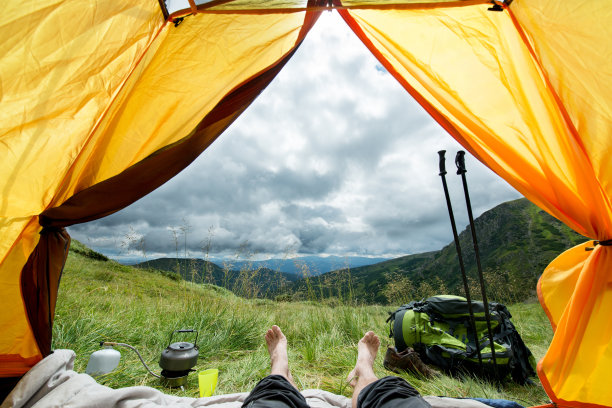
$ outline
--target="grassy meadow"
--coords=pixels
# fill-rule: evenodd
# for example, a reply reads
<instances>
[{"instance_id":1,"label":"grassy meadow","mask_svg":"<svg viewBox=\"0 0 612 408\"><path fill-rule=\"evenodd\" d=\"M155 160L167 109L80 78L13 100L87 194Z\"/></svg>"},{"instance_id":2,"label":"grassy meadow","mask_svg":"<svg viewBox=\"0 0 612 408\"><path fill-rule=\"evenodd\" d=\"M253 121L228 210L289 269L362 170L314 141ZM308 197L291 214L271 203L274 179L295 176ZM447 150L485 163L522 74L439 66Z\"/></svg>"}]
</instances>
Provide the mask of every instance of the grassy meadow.
<instances>
[{"instance_id":1,"label":"grassy meadow","mask_svg":"<svg viewBox=\"0 0 612 408\"><path fill-rule=\"evenodd\" d=\"M219 380L215 395L248 391L269 372L269 360L263 337L266 330L273 324L280 325L288 339L290 365L294 379L301 389L318 388L350 397L352 389L346 384L346 376L355 364L357 342L367 330L373 330L381 339L381 349L375 363L376 374L380 377L392 374L384 369L382 363L386 346L392 344L385 319L396 306L363 306L321 301L286 302L258 299L243 299L225 289L210 285L199 285L177 279L162 273L133 268L101 259L94 259L80 243L74 241L60 285L53 335L53 349L73 349L77 355L75 370L84 373L90 353L99 349L99 341L111 341L127 343L137 348L152 370L159 373L158 361L162 350L167 347L172 330L192 328L198 330L199 359L196 369L219 368ZM511 399L527 407L549 402L536 377L536 385L520 386L510 382L499 386L472 378L460 379L443 376L435 380L426 380L404 373L405 378L424 395ZM114 388L142 385L150 386L171 394L198 397L197 375L192 373L184 390L160 387L158 379L148 374L133 351L119 347L122 357L119 367L112 373L98 378L98 382ZM539 304L509 305L515 326L537 359L543 356L552 337L550 325ZM193 341L193 335L176 333L172 341Z\"/></svg>"}]
</instances>

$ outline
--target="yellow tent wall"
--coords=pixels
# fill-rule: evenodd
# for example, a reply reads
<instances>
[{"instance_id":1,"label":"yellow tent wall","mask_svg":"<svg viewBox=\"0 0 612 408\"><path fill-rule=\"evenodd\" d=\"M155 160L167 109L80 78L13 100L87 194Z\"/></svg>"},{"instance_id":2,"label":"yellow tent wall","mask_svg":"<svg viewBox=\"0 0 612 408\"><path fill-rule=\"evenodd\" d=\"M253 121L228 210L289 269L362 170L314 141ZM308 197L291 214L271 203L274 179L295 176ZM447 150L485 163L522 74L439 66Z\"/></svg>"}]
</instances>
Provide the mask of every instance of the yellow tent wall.
<instances>
[{"instance_id":1,"label":"yellow tent wall","mask_svg":"<svg viewBox=\"0 0 612 408\"><path fill-rule=\"evenodd\" d=\"M98 4L33 2L6 6L0 36L11 39L0 44L0 75L3 95L0 113L0 192L0 305L16 312L0 314L0 355L0 376L19 375L44 355L40 346L49 335L52 312L38 329L26 304L47 291L46 311L52 311L53 293L68 240L60 227L104 216L133 201L170 178L208 146L278 72L328 2L282 1L214 1L179 14L188 15L178 27L164 21L156 1L140 1L122 5L111 1ZM584 244L563 254L545 270L537 291L556 331L552 345L537 369L547 392L558 406L612 406L612 393L605 372L612 362L612 323L608 317L612 299L610 248L605 240L612 238L611 187L612 170L607 159L612 149L612 57L612 11L601 1L516 0L493 11L489 1L332 1L351 28L381 62L452 136L524 195L580 233L604 243L587 252ZM97 197L115 197L108 203L90 207ZM40 278L41 271L54 271L47 280Z\"/></svg>"},{"instance_id":2,"label":"yellow tent wall","mask_svg":"<svg viewBox=\"0 0 612 408\"><path fill-rule=\"evenodd\" d=\"M62 227L107 215L129 204L163 183L184 168L216 138L249 104L272 79L295 50L316 18L317 12L274 13L257 15L199 14L176 26L165 22L157 1L143 1L93 3L41 1L13 4L4 10L5 23L0 27L0 37L11 39L0 44L0 73L3 95L0 123L2 175L0 179L0 306L11 313L0 313L0 377L20 376L50 351L50 329L61 264L47 265L46 253L51 249L61 252L49 254L54 259L61 259L68 243ZM37 299L42 296L46 312Z\"/></svg>"},{"instance_id":3,"label":"yellow tent wall","mask_svg":"<svg viewBox=\"0 0 612 408\"><path fill-rule=\"evenodd\" d=\"M599 2L516 1L499 12L489 10L490 5L457 3L446 7L386 10L368 9L341 10L344 19L385 66L443 127L472 153L532 201L583 235L602 241L611 238L610 178L612 174L607 157L612 147L612 107L610 75L612 71L610 55L610 38L612 13ZM606 372L612 363L612 321L608 318L612 297L609 246L599 245L591 252L585 252L588 243L568 251L547 268L539 283L539 296L556 330L548 353L538 366L538 373L549 395L559 406L612 406L612 392Z\"/></svg>"}]
</instances>

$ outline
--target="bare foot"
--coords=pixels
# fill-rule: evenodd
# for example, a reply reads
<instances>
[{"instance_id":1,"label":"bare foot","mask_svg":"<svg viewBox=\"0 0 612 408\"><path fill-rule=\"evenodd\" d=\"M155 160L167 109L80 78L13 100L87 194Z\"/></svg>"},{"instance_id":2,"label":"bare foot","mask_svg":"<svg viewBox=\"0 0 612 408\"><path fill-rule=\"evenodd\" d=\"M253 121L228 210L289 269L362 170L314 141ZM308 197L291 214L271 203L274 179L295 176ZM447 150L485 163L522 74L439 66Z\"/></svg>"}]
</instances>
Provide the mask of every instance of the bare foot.
<instances>
[{"instance_id":1,"label":"bare foot","mask_svg":"<svg viewBox=\"0 0 612 408\"><path fill-rule=\"evenodd\" d=\"M271 359L271 375L280 375L287 379L293 386L297 388L297 386L294 382L289 370L287 348L287 339L278 326L274 325L265 333L265 339Z\"/></svg>"},{"instance_id":2,"label":"bare foot","mask_svg":"<svg viewBox=\"0 0 612 408\"><path fill-rule=\"evenodd\" d=\"M375 376L373 369L373 365L381 342L374 332L368 331L358 343L358 354L355 367L349 374L347 379L354 388L359 377L370 376Z\"/></svg>"},{"instance_id":3,"label":"bare foot","mask_svg":"<svg viewBox=\"0 0 612 408\"><path fill-rule=\"evenodd\" d=\"M374 373L373 366L380 344L380 340L373 331L368 331L358 343L358 354L355 367L349 374L347 379L352 387L354 388L352 399L352 407L356 408L359 394L361 390L378 379Z\"/></svg>"}]
</instances>

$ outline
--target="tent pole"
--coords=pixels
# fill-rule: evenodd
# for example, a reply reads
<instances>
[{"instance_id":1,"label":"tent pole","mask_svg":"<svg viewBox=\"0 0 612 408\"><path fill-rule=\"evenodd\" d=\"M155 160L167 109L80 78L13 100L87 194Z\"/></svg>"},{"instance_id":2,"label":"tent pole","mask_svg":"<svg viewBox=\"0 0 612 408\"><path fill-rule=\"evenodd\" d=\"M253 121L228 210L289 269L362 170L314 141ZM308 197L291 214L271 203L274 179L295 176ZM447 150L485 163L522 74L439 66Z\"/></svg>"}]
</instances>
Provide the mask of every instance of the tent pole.
<instances>
[{"instance_id":1,"label":"tent pole","mask_svg":"<svg viewBox=\"0 0 612 408\"><path fill-rule=\"evenodd\" d=\"M487 326L492 357L494 368L495 377L499 379L492 330L488 303L480 258L472 210L465 173L467 172L465 165L465 151L458 151L456 156L455 163L457 167L457 174L461 175L463 187L465 195L466 203L470 226L474 249L479 279Z\"/></svg>"},{"instance_id":2,"label":"tent pole","mask_svg":"<svg viewBox=\"0 0 612 408\"><path fill-rule=\"evenodd\" d=\"M482 359L478 337L476 329L475 320L472 305L471 297L461 250L460 244L453 212L446 180L445 176L447 173L445 169L445 150L438 151L439 157L439 169L446 200L456 249L457 253L466 297L470 319L471 328L474 335L474 345L477 351L478 360L480 369L482 376L483 370Z\"/></svg>"},{"instance_id":3,"label":"tent pole","mask_svg":"<svg viewBox=\"0 0 612 408\"><path fill-rule=\"evenodd\" d=\"M167 7L165 3L165 0L158 0L158 2L164 18L164 20L168 20L169 14Z\"/></svg>"}]
</instances>

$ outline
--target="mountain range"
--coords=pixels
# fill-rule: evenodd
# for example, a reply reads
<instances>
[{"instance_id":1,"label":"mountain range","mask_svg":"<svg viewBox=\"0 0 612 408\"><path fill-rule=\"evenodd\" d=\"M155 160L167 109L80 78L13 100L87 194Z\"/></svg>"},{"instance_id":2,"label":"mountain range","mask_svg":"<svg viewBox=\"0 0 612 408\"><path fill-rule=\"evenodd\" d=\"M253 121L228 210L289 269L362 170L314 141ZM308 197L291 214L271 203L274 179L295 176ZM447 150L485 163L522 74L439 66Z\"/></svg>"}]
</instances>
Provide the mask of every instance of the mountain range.
<instances>
[{"instance_id":1,"label":"mountain range","mask_svg":"<svg viewBox=\"0 0 612 408\"><path fill-rule=\"evenodd\" d=\"M339 298L364 303L395 303L440 293L464 295L464 289L455 244L451 242L441 250L405 256L380 262L371 258L361 259L361 262L377 262L359 267L351 258L334 257L324 258L327 262L308 266L308 262L315 262L316 257L281 260L235 262L232 266L223 268L212 262L196 259L163 258L142 263L135 266L180 273L184 279L226 287L240 295L290 299L306 299ZM562 251L587 240L524 198L504 203L482 214L474 221L485 285L497 301L522 301L534 297L537 280L546 266ZM470 291L476 293L475 298L480 298L476 259L470 231L467 227L459 236ZM325 268L334 269L324 273Z\"/></svg>"},{"instance_id":2,"label":"mountain range","mask_svg":"<svg viewBox=\"0 0 612 408\"><path fill-rule=\"evenodd\" d=\"M508 302L523 301L535 297L537 280L547 265L563 251L588 240L525 199L519 199L501 204L483 214L474 221L479 251L487 292L491 291L495 300ZM347 294L352 298L365 303L387 303L397 297L396 301L403 302L442 293L461 295L465 294L455 243L451 242L441 250L405 256L376 264L352 269L348 275L344 270L333 271L310 280L299 280L292 285L292 296L300 295L304 298L308 292L320 292L319 284L339 297L346 298ZM470 291L481 299L476 260L470 229L466 229L458 235ZM393 294L393 283L398 295L403 293L407 296L388 296Z\"/></svg>"},{"instance_id":3,"label":"mountain range","mask_svg":"<svg viewBox=\"0 0 612 408\"><path fill-rule=\"evenodd\" d=\"M255 268L232 269L221 267L212 262L201 259L160 258L154 260L146 261L132 266L139 268L153 269L169 273L186 280L198 283L207 283L226 288L244 297L270 297L285 290L286 286L300 279L297 275L278 271L263 267Z\"/></svg>"},{"instance_id":4,"label":"mountain range","mask_svg":"<svg viewBox=\"0 0 612 408\"><path fill-rule=\"evenodd\" d=\"M251 269L266 268L300 276L307 274L310 276L316 276L330 271L347 268L352 268L370 265L383 262L390 258L376 257L365 257L349 256L343 257L333 256L308 256L280 259L271 259L259 261L243 260L227 260L211 258L210 261L218 265L222 265L225 263L231 265L231 269Z\"/></svg>"}]
</instances>

